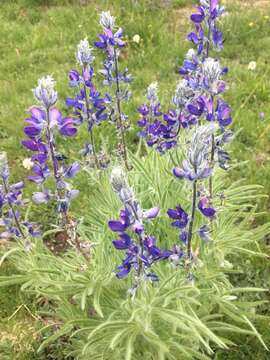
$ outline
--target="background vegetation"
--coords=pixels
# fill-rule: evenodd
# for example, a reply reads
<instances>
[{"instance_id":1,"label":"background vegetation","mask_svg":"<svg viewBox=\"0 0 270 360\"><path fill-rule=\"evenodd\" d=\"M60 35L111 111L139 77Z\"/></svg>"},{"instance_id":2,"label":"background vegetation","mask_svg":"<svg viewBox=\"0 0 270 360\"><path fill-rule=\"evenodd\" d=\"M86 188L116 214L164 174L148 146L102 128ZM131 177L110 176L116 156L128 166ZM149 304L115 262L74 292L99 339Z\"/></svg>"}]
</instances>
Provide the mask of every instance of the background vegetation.
<instances>
[{"instance_id":1,"label":"background vegetation","mask_svg":"<svg viewBox=\"0 0 270 360\"><path fill-rule=\"evenodd\" d=\"M21 163L28 155L19 144L23 136L22 129L26 110L32 103L31 91L39 77L50 73L55 77L60 98L64 99L71 93L68 88L67 73L75 64L74 54L76 45L81 39L87 36L89 40L95 39L98 32L98 15L101 10L108 9L118 18L118 23L123 25L128 42L128 46L121 61L126 64L135 77L132 87L134 100L127 110L133 125L129 135L131 143L136 143L136 135L137 105L141 103L145 88L151 82L157 80L163 90L165 100L174 87L178 79L177 70L189 45L185 38L190 25L188 19L196 0L95 0L2 0L0 6L0 53L0 150L8 151L16 179L27 174ZM248 161L243 166L233 172L232 178L244 178L247 184L262 184L269 195L270 190L270 63L270 1L226 1L228 10L223 22L223 30L225 34L225 48L221 55L223 64L230 69L228 81L230 88L227 94L227 100L232 105L234 121L233 128L238 134L233 146L233 161ZM15 287L0 290L0 359L46 359L35 354L41 340L37 332L39 325L34 304ZM241 264L242 275L233 279L242 286L270 287L269 273L270 267L267 262L260 259L253 259ZM215 355L217 359L268 359L270 355L260 348L259 343L243 338L241 347L227 353L223 352ZM269 199L260 200L259 207L263 214L256 222L269 221ZM266 341L270 346L269 321L259 325ZM110 145L112 140L105 126L100 140ZM7 262L1 268L1 274L9 274L13 267ZM61 343L54 350L57 359L61 359ZM261 245L265 252L269 252L268 238ZM136 44L132 39L136 33L142 39ZM249 65L251 61L256 61L256 68L251 71ZM268 304L262 309L262 313L267 313ZM74 152L81 147L79 143L74 148ZM269 293L264 296L269 300Z\"/></svg>"}]
</instances>

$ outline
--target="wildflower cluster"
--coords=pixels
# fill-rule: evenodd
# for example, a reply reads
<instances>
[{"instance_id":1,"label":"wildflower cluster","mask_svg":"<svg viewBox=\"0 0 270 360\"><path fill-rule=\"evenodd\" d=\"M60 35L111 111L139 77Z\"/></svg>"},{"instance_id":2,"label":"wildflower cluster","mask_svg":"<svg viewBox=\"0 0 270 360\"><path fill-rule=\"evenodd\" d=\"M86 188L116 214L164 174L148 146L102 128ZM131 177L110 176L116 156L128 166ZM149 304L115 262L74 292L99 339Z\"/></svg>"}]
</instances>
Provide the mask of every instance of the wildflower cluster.
<instances>
[{"instance_id":1,"label":"wildflower cluster","mask_svg":"<svg viewBox=\"0 0 270 360\"><path fill-rule=\"evenodd\" d=\"M148 102L139 107L140 119L137 124L143 129L138 133L141 137L145 138L147 145L156 148L160 153L164 153L177 145L180 131L186 129L188 141L186 148L186 158L183 162L181 167L174 168L173 173L178 179L184 179L192 184L191 213L190 217L179 204L175 209L168 209L168 215L174 220L172 224L180 229L179 238L186 247L188 257L192 257L192 251L191 242L193 234L193 226L197 209L206 217L212 220L216 214L216 210L213 206L213 175L215 164L226 170L230 156L224 148L233 138L233 131L225 129L232 123L230 106L224 101L223 96L226 89L226 84L223 78L228 72L228 68L222 68L219 60L209 56L210 50L221 50L223 46L223 35L219 28L218 22L225 9L219 5L219 0L201 0L196 13L191 15L191 19L196 29L188 34L188 39L197 47L188 50L179 72L182 78L177 84L175 93L172 98L170 111L164 112L160 110L161 106L157 94L157 84L152 84L148 87L147 96ZM203 240L209 239L209 227L206 223L197 232ZM209 186L206 190L203 181L208 179ZM209 122L209 125L202 125Z\"/></svg>"},{"instance_id":2,"label":"wildflower cluster","mask_svg":"<svg viewBox=\"0 0 270 360\"><path fill-rule=\"evenodd\" d=\"M125 278L131 271L135 276L134 289L138 286L140 279L146 277L154 281L159 278L151 270L152 265L159 260L168 259L178 264L181 258L193 259L192 239L194 232L194 223L197 210L208 219L213 220L217 211L214 205L212 179L215 163L226 170L229 156L224 147L233 137L232 131L225 129L231 123L230 108L222 97L226 87L223 77L227 72L227 68L222 68L218 59L209 57L210 48L222 49L222 35L218 27L218 20L225 8L219 6L218 1L201 0L197 13L190 16L197 31L189 33L188 38L198 48L189 50L179 71L182 76L171 99L171 105L168 111L162 111L158 91L158 83L153 83L148 86L146 103L139 107L140 119L138 124L141 129L139 135L145 139L148 146L153 147L162 154L178 145L178 136L181 130L186 133L185 158L180 166L173 169L174 176L180 180L185 180L192 186L191 209L190 213L179 204L174 208L168 209L167 214L172 221L172 226L179 228L179 241L171 250L161 250L156 244L156 239L146 233L145 226L147 222L157 217L160 208L143 211L128 183L125 173L120 167L113 169L111 177L112 188L118 196L124 207L118 220L109 221L109 228L118 234L119 238L112 243L116 249L125 251L126 255L116 272L117 278ZM58 151L57 136L72 137L76 135L82 124L86 123L89 136L89 141L81 152L97 170L106 167L107 163L96 147L94 131L103 121L110 121L116 124L119 137L119 150L126 169L129 169L125 136L128 125L127 117L122 110L123 102L130 100L129 83L133 80L127 69L121 71L119 66L120 50L125 47L122 29L116 27L115 18L108 12L102 12L100 16L102 31L94 46L105 54L103 68L99 72L102 76L107 92L103 96L97 89L94 79L94 51L86 38L77 45L76 58L79 69L72 69L69 73L69 85L75 92L74 97L66 98L66 106L73 108L73 116L63 117L61 112L55 107L58 99L53 78L48 76L39 80L38 85L34 90L34 95L39 104L30 108L24 131L28 138L22 141L23 146L34 153L31 158L33 174L27 178L38 185L39 189L32 196L34 202L38 204L46 203L51 200L56 201L61 224L69 233L72 227L73 244L81 246L76 233L76 223L69 216L68 212L71 200L78 194L78 190L73 189L68 180L76 175L80 169L78 161L67 165L67 157ZM208 240L210 231L207 223L195 230L202 240ZM207 179L209 183L209 190L204 186Z\"/></svg>"}]
</instances>

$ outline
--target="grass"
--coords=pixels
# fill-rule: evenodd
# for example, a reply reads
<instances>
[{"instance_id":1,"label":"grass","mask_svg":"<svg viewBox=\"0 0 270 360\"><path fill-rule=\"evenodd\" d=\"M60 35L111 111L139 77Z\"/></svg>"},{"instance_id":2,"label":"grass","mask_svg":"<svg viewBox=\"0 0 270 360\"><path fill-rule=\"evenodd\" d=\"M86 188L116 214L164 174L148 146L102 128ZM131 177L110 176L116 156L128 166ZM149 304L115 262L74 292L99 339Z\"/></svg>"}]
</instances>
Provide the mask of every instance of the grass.
<instances>
[{"instance_id":1,"label":"grass","mask_svg":"<svg viewBox=\"0 0 270 360\"><path fill-rule=\"evenodd\" d=\"M22 130L27 108L33 104L31 90L35 85L38 78L47 74L53 74L57 82L57 89L62 100L70 94L67 78L68 71L75 66L74 52L77 42L87 36L90 40L94 40L98 31L98 13L104 9L110 9L116 16L124 28L128 45L121 60L122 64L128 66L135 78L132 88L133 92L133 103L126 108L133 125L129 135L129 142L136 143L136 108L142 101L146 86L151 82L157 80L160 84L164 101L168 101L178 79L177 70L189 45L185 38L190 25L188 21L192 0L116 0L112 1L102 0L94 1L80 0L2 0L0 6L0 53L0 150L8 151L16 179L27 174L22 165L22 160L29 155L20 145L23 134ZM229 87L226 98L233 108L234 121L233 128L238 134L233 146L233 162L245 161L249 162L233 172L233 177L244 178L247 183L255 183L264 185L266 194L270 192L270 89L270 7L261 1L242 1L228 1L228 15L224 20L223 27L226 39L224 51L220 54L224 65L230 68L228 79ZM25 306L10 320L7 319L26 301L16 287L0 291L0 315L4 320L0 322L0 334L6 341L0 341L0 353L5 355L4 359L35 359L35 342L40 341L35 337L37 325ZM253 350L254 344L243 341L243 345L235 352L216 354L216 359L254 359L263 360L269 358L269 354L259 349ZM255 259L252 264L247 264L249 275L242 281L258 286L270 286L265 266ZM265 199L259 205L261 210L266 212L259 221L269 221L269 200ZM101 132L103 140L110 145L114 142L106 126ZM18 338L18 342L27 344L23 350L14 345L14 336ZM248 70L249 61L256 61L257 65L255 71ZM131 38L138 33L142 40L136 45ZM18 337L22 328L27 329L24 341ZM80 149L83 140L74 147ZM12 271L6 267L0 273ZM267 338L267 323L264 331ZM262 111L265 115L262 119L260 115Z\"/></svg>"}]
</instances>

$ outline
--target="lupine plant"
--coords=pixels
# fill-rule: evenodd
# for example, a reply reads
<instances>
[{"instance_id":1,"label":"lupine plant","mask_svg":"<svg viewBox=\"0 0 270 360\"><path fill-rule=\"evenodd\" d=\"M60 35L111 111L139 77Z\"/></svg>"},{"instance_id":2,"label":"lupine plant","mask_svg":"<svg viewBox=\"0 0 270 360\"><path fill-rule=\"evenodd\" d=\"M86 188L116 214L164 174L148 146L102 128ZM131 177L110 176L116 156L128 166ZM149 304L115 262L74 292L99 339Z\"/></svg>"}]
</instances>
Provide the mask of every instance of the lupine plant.
<instances>
[{"instance_id":1,"label":"lupine plant","mask_svg":"<svg viewBox=\"0 0 270 360\"><path fill-rule=\"evenodd\" d=\"M61 112L55 107L58 97L55 88L55 82L51 76L47 76L38 80L38 85L33 91L36 101L40 104L37 106L32 106L29 110L30 115L25 121L28 125L24 128L24 132L29 139L21 141L23 146L34 153L31 158L34 164L32 168L34 174L28 176L28 180L34 183L38 186L38 191L34 192L32 198L35 204L45 204L51 201L56 202L56 211L58 219L58 225L66 231L68 240L71 244L78 243L76 235L76 221L70 217L68 212L71 201L78 195L78 190L72 188L72 185L67 181L76 175L80 169L79 163L66 164L67 158L64 154L60 152L57 146L56 139L57 135L65 137L73 137L77 132L77 120L72 117L63 117ZM49 187L49 179L52 179L53 187Z\"/></svg>"},{"instance_id":2,"label":"lupine plant","mask_svg":"<svg viewBox=\"0 0 270 360\"><path fill-rule=\"evenodd\" d=\"M79 256L71 246L58 256L50 252L40 237L30 251L26 252L20 241L15 242L11 251L4 255L0 264L7 258L18 271L11 279L7 276L0 276L0 285L19 284L39 299L40 319L46 332L52 323L52 336L45 339L38 351L42 353L49 343L59 341L68 357L80 360L94 359L111 360L160 360L197 359L210 360L215 354L216 349L227 349L235 344L239 336L255 336L267 351L267 347L252 322L257 319L257 307L265 302L243 298L243 294L255 292L258 298L264 289L243 288L232 285L229 274L235 271L242 255L266 257L259 250L258 242L270 232L269 224L250 228L249 226L257 215L253 200L261 195L258 186L242 186L237 182L228 184L223 169L228 169L229 155L224 147L233 137L232 131L226 129L231 123L230 108L222 97L226 87L222 77L228 70L221 67L219 60L208 56L211 49L222 49L223 37L217 23L224 10L217 0L201 0L196 13L190 16L196 28L187 37L197 48L189 50L179 71L183 78L176 86L169 108L160 105L157 82L150 84L147 90L147 100L140 107L139 134L153 150L147 148L143 154L127 153L125 133L127 120L122 108L123 101L129 100L130 94L126 86L132 79L128 72L119 70L120 49L125 46L122 29L116 29L114 17L108 12L102 12L99 20L103 30L94 46L104 52L105 58L101 73L108 93L101 97L93 82L93 53L88 41L84 40L79 43L76 57L81 71L71 70L69 74L70 86L75 89L75 97L67 99L66 104L74 109L73 117L64 117L55 106L58 99L54 81L51 77L41 78L33 93L39 105L30 108L24 131L28 138L21 143L32 152L33 174L28 178L40 188L33 195L33 201L39 204L55 200L61 226L68 232L74 221L69 214L70 201L79 193L66 181L79 171L78 162L66 165L67 157L60 152L57 139L61 136L75 137L80 126L86 121L90 140L85 146L84 154L93 157L96 169L102 166L95 143L94 130L104 119L115 122L119 136L121 160L111 157L113 167L99 173L99 179L86 195L85 213L79 231L93 248L91 258ZM36 234L31 224L22 220L18 209L22 204L21 195L22 183L10 185L6 154L0 154L0 207L2 219L0 224L12 237L25 239ZM74 240L78 240L75 230ZM46 303L45 311L41 304Z\"/></svg>"},{"instance_id":3,"label":"lupine plant","mask_svg":"<svg viewBox=\"0 0 270 360\"><path fill-rule=\"evenodd\" d=\"M104 79L103 84L108 87L108 92L107 99L109 99L108 114L110 120L115 123L119 139L118 148L119 153L124 162L126 169L129 169L127 149L125 132L128 127L128 117L123 111L123 102L126 102L130 100L131 94L128 88L128 84L134 79L128 72L128 68L121 72L119 65L120 49L126 46L123 38L123 31L121 27L116 30L115 19L108 11L100 13L100 22L103 32L99 36L99 40L95 42L95 47L104 52L105 58L103 63L103 67L100 71Z\"/></svg>"},{"instance_id":4,"label":"lupine plant","mask_svg":"<svg viewBox=\"0 0 270 360\"><path fill-rule=\"evenodd\" d=\"M29 251L31 248L31 243L29 238L39 236L39 232L36 226L27 220L22 218L21 210L26 204L23 198L23 194L24 182L22 181L12 184L9 183L10 174L6 152L2 152L0 155L0 177L2 184L0 182L0 232L0 239L8 239L13 238L22 239L26 250Z\"/></svg>"},{"instance_id":5,"label":"lupine plant","mask_svg":"<svg viewBox=\"0 0 270 360\"><path fill-rule=\"evenodd\" d=\"M106 102L109 103L109 98L107 97L102 98L100 93L97 90L93 82L94 70L92 64L94 60L93 51L89 44L88 40L84 39L78 44L76 56L77 61L80 67L80 72L74 69L69 72L69 86L76 89L76 94L74 98L66 98L66 104L74 108L74 114L78 119L80 123L86 122L90 139L90 143L85 144L84 148L82 151L83 156L90 158L90 165L92 156L94 160L94 164L97 169L106 166L96 148L94 136L94 131L96 126L100 125L103 121L107 119L106 106L105 107Z\"/></svg>"},{"instance_id":6,"label":"lupine plant","mask_svg":"<svg viewBox=\"0 0 270 360\"><path fill-rule=\"evenodd\" d=\"M133 268L136 272L134 286L129 290L133 295L140 282L144 277L149 278L153 281L157 281L158 279L157 275L147 270L152 266L152 264L160 260L167 259L172 255L172 251L163 251L156 246L156 239L152 236L146 235L144 227L144 221L151 220L157 217L160 208L155 207L145 211L142 210L139 203L136 199L131 188L129 186L124 171L120 168L114 168L111 175L111 184L113 189L117 194L120 200L123 204L124 208L120 213L120 220L113 220L109 221L109 226L112 231L119 234L119 239L113 241L114 247L118 250L126 250L126 256L119 267L117 269L116 274L119 279L124 278ZM129 236L127 232L129 228L137 240L135 241Z\"/></svg>"}]
</instances>

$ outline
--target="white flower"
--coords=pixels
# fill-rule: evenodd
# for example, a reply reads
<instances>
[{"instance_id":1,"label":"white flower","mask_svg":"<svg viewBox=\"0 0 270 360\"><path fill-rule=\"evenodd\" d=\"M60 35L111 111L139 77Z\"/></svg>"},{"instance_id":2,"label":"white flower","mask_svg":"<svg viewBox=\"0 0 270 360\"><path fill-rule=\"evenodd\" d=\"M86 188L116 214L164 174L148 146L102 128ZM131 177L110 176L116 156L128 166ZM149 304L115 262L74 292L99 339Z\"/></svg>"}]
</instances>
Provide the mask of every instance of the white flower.
<instances>
[{"instance_id":1,"label":"white flower","mask_svg":"<svg viewBox=\"0 0 270 360\"><path fill-rule=\"evenodd\" d=\"M255 70L257 65L255 61L251 61L248 65L248 70L254 71Z\"/></svg>"},{"instance_id":2,"label":"white flower","mask_svg":"<svg viewBox=\"0 0 270 360\"><path fill-rule=\"evenodd\" d=\"M110 11L103 11L100 15L100 24L103 28L108 29L113 29L115 25L115 17L111 15Z\"/></svg>"},{"instance_id":3,"label":"white flower","mask_svg":"<svg viewBox=\"0 0 270 360\"><path fill-rule=\"evenodd\" d=\"M23 167L28 170L29 170L33 167L34 163L32 162L31 158L25 158L22 163Z\"/></svg>"},{"instance_id":4,"label":"white flower","mask_svg":"<svg viewBox=\"0 0 270 360\"><path fill-rule=\"evenodd\" d=\"M141 39L139 35L137 34L135 34L132 39L132 41L138 44L139 43Z\"/></svg>"},{"instance_id":5,"label":"white flower","mask_svg":"<svg viewBox=\"0 0 270 360\"><path fill-rule=\"evenodd\" d=\"M219 61L215 59L211 58L206 58L202 65L202 70L205 77L207 77L209 82L213 83L219 80L219 78L222 72Z\"/></svg>"},{"instance_id":6,"label":"white flower","mask_svg":"<svg viewBox=\"0 0 270 360\"><path fill-rule=\"evenodd\" d=\"M33 90L34 95L38 101L42 103L45 107L49 107L55 104L57 100L57 93L54 88L55 86L55 81L52 76L48 75L48 76L42 78L38 80L38 86L34 89Z\"/></svg>"},{"instance_id":7,"label":"white flower","mask_svg":"<svg viewBox=\"0 0 270 360\"><path fill-rule=\"evenodd\" d=\"M208 0L200 0L200 4L203 6L208 7L210 6L210 1Z\"/></svg>"},{"instance_id":8,"label":"white flower","mask_svg":"<svg viewBox=\"0 0 270 360\"><path fill-rule=\"evenodd\" d=\"M189 85L187 80L183 79L184 80L179 81L176 88L175 94L173 98L173 102L176 106L181 107L186 104L187 101L192 97L193 93L193 92Z\"/></svg>"},{"instance_id":9,"label":"white flower","mask_svg":"<svg viewBox=\"0 0 270 360\"><path fill-rule=\"evenodd\" d=\"M188 50L186 54L186 57L188 60L192 60L195 56L196 57L197 54L196 51L192 48Z\"/></svg>"},{"instance_id":10,"label":"white flower","mask_svg":"<svg viewBox=\"0 0 270 360\"><path fill-rule=\"evenodd\" d=\"M0 176L4 178L8 178L9 174L9 172L7 156L6 152L1 152L0 155Z\"/></svg>"},{"instance_id":11,"label":"white flower","mask_svg":"<svg viewBox=\"0 0 270 360\"><path fill-rule=\"evenodd\" d=\"M150 101L152 105L153 104L158 101L158 83L156 82L154 82L150 84L147 89L147 97L149 101Z\"/></svg>"},{"instance_id":12,"label":"white flower","mask_svg":"<svg viewBox=\"0 0 270 360\"><path fill-rule=\"evenodd\" d=\"M110 179L111 185L114 191L118 193L124 188L127 188L128 186L128 185L125 172L124 171L121 167L117 166L112 169L111 175Z\"/></svg>"},{"instance_id":13,"label":"white flower","mask_svg":"<svg viewBox=\"0 0 270 360\"><path fill-rule=\"evenodd\" d=\"M81 65L89 64L93 62L94 58L94 57L92 54L93 49L89 46L89 43L86 37L84 40L81 40L77 47L77 51L76 56L77 62Z\"/></svg>"}]
</instances>

